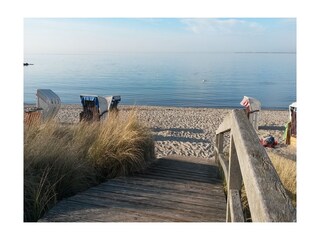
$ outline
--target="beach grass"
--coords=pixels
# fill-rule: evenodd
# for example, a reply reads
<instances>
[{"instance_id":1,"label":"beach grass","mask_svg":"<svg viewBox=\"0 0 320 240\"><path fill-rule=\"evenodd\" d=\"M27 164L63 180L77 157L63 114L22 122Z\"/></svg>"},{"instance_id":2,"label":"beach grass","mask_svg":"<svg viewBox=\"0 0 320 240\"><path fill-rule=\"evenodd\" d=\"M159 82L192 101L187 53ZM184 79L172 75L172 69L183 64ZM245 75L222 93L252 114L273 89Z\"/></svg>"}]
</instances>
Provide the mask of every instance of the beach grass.
<instances>
[{"instance_id":1,"label":"beach grass","mask_svg":"<svg viewBox=\"0 0 320 240\"><path fill-rule=\"evenodd\" d=\"M49 209L58 201L63 198L71 196L90 187L113 177L130 174L130 173L141 170L146 167L151 160L155 158L154 151L154 144L151 131L139 122L134 111L132 111L127 118L119 119L117 114L110 113L107 119L103 122L87 123L83 123L63 125L53 121L40 125L31 125L25 126L24 133L24 221L36 221Z\"/></svg>"},{"instance_id":2,"label":"beach grass","mask_svg":"<svg viewBox=\"0 0 320 240\"><path fill-rule=\"evenodd\" d=\"M119 122L116 113L109 116L108 122L109 120L115 125L119 124L121 126L113 127L108 127L100 128L95 141L91 145L88 154L91 163L99 173L100 176L110 178L128 174L145 168L148 161L140 161L143 159L150 159L154 158L154 143L151 135L153 134L149 130L138 122L135 114L130 114L126 121L121 121Z\"/></svg>"},{"instance_id":3,"label":"beach grass","mask_svg":"<svg viewBox=\"0 0 320 240\"><path fill-rule=\"evenodd\" d=\"M295 208L296 206L296 161L294 161L283 156L281 156L272 152L268 153L268 154L275 168L284 187L287 193L291 199L293 204Z\"/></svg>"}]
</instances>

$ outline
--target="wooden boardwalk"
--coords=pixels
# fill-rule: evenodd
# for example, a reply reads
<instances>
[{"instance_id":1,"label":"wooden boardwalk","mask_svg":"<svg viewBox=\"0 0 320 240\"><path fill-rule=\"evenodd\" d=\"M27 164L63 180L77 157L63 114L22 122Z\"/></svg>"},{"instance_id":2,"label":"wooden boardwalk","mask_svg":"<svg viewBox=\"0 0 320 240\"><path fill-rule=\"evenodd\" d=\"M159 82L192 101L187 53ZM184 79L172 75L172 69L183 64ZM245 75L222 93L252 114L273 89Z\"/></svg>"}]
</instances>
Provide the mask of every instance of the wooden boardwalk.
<instances>
[{"instance_id":1,"label":"wooden boardwalk","mask_svg":"<svg viewBox=\"0 0 320 240\"><path fill-rule=\"evenodd\" d=\"M208 160L199 158L191 158L175 157L173 156L169 158L162 158L156 161L147 169L142 173L138 173L132 176L113 179L99 185L60 202L47 213L40 221L43 222L226 222L226 199L223 190L222 182L218 177L218 167Z\"/></svg>"}]
</instances>

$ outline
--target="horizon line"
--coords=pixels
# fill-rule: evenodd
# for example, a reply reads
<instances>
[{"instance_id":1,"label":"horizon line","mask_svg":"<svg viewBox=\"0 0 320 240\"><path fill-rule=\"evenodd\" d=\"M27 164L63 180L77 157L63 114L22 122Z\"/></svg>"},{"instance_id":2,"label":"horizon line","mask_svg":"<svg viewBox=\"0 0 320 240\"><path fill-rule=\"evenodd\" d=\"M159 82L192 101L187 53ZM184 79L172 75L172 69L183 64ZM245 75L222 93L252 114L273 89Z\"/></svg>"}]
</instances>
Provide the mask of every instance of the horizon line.
<instances>
[{"instance_id":1,"label":"horizon line","mask_svg":"<svg viewBox=\"0 0 320 240\"><path fill-rule=\"evenodd\" d=\"M90 52L84 53L86 52L80 53L24 53L24 55L99 55L111 53L133 54L138 53L215 53L219 54L223 53L234 54L296 54L296 51L104 51L102 52Z\"/></svg>"}]
</instances>

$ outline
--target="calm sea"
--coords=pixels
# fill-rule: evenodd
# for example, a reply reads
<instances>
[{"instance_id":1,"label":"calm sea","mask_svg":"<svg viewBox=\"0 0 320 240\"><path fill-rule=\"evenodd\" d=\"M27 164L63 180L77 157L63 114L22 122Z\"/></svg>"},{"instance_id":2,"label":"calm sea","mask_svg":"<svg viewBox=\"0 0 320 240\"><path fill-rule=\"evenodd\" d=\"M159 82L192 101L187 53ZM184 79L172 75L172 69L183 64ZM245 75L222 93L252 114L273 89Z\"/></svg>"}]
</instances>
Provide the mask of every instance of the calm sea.
<instances>
[{"instance_id":1,"label":"calm sea","mask_svg":"<svg viewBox=\"0 0 320 240\"><path fill-rule=\"evenodd\" d=\"M37 88L49 88L59 95L63 103L80 103L79 95L84 93L104 96L113 95L122 95L120 104L173 106L186 107L227 107L238 108L244 95L254 97L261 101L263 108L287 109L289 104L296 101L296 54L284 53L108 53L104 54L78 55L26 55L24 61L35 64L24 67L24 103L36 103L35 93Z\"/></svg>"}]
</instances>

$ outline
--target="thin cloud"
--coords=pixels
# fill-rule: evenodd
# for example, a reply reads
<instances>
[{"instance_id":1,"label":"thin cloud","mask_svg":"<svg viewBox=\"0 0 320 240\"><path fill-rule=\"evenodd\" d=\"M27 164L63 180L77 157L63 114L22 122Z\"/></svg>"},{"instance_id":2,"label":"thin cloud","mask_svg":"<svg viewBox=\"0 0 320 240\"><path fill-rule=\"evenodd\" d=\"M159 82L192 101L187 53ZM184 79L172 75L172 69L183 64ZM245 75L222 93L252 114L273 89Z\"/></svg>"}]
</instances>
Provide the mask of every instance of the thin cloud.
<instances>
[{"instance_id":1,"label":"thin cloud","mask_svg":"<svg viewBox=\"0 0 320 240\"><path fill-rule=\"evenodd\" d=\"M257 33L263 31L264 28L258 23L244 20L236 19L212 19L196 18L194 19L181 19L181 23L185 24L187 30L191 31L196 34L212 33L223 34L240 34Z\"/></svg>"},{"instance_id":2,"label":"thin cloud","mask_svg":"<svg viewBox=\"0 0 320 240\"><path fill-rule=\"evenodd\" d=\"M120 52L150 52L197 51L201 52L210 51L295 51L296 41L296 34L295 19L274 19L264 18L260 19L224 18L217 19L209 18L194 18L188 19L176 18L154 19L150 18L136 19L47 19L25 19L24 34L24 50L26 54L37 53L60 53L105 52L109 51Z\"/></svg>"}]
</instances>

